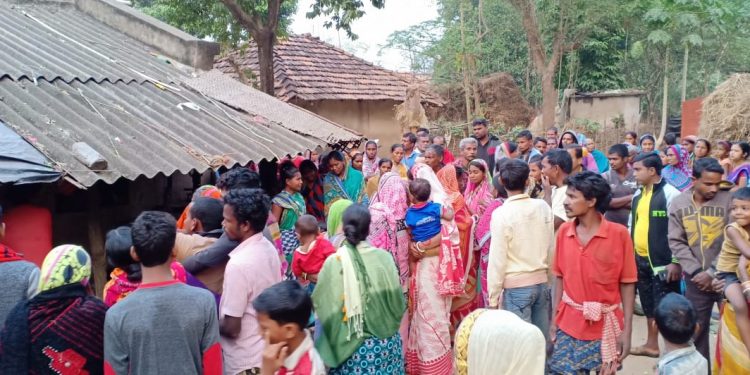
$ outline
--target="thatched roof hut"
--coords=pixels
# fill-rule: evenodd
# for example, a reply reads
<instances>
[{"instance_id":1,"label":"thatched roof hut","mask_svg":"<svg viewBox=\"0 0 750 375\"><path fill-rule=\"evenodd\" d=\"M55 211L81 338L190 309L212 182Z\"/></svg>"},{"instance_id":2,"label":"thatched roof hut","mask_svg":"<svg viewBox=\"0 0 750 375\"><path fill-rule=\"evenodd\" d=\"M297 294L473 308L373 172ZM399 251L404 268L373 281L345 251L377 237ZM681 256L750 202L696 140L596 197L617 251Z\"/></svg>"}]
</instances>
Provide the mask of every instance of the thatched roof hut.
<instances>
[{"instance_id":1,"label":"thatched roof hut","mask_svg":"<svg viewBox=\"0 0 750 375\"><path fill-rule=\"evenodd\" d=\"M750 74L743 73L733 75L720 85L703 101L703 105L700 128L700 137L711 140L717 140L721 139L733 141L750 139Z\"/></svg>"}]
</instances>

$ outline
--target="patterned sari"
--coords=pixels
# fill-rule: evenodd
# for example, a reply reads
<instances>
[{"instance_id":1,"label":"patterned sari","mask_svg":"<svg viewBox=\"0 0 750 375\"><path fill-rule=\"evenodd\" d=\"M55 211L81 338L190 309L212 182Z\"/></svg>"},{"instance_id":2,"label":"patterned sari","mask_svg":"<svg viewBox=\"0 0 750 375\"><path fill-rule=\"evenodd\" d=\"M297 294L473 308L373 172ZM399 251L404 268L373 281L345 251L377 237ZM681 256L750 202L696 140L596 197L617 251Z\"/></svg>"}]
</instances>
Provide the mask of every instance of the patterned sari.
<instances>
[{"instance_id":1,"label":"patterned sari","mask_svg":"<svg viewBox=\"0 0 750 375\"><path fill-rule=\"evenodd\" d=\"M689 155L686 150L679 145L674 145L669 147L678 158L678 165L668 165L663 168L662 173L662 177L670 184L682 192L688 189L692 186L691 172L689 168Z\"/></svg>"},{"instance_id":2,"label":"patterned sari","mask_svg":"<svg viewBox=\"0 0 750 375\"><path fill-rule=\"evenodd\" d=\"M305 185L301 192L304 197L307 214L314 216L318 221L320 223L326 223L325 212L324 197L323 182L318 176L314 183L310 186Z\"/></svg>"},{"instance_id":3,"label":"patterned sari","mask_svg":"<svg viewBox=\"0 0 750 375\"><path fill-rule=\"evenodd\" d=\"M501 198L497 198L489 203L477 224L475 232L476 247L479 251L480 265L480 275L481 297L482 299L480 305L483 306L488 306L487 272L490 242L490 225L492 213L503 204L504 200Z\"/></svg>"},{"instance_id":4,"label":"patterned sari","mask_svg":"<svg viewBox=\"0 0 750 375\"><path fill-rule=\"evenodd\" d=\"M750 374L750 357L741 339L739 330L736 324L736 315L730 303L724 303L722 309L716 348L715 360L713 366L713 374L721 375Z\"/></svg>"},{"instance_id":5,"label":"patterned sari","mask_svg":"<svg viewBox=\"0 0 750 375\"><path fill-rule=\"evenodd\" d=\"M455 332L462 319L474 310L479 307L480 298L478 298L477 286L479 263L479 258L474 248L473 231L475 222L458 187L455 165L445 165L436 175L443 186L448 197L447 202L452 208L454 212L456 225L459 232L461 256L465 273L464 278L465 282L463 294L454 297L451 310L451 332Z\"/></svg>"},{"instance_id":6,"label":"patterned sari","mask_svg":"<svg viewBox=\"0 0 750 375\"><path fill-rule=\"evenodd\" d=\"M368 199L365 193L365 186L363 174L359 171L355 169L350 165L347 164L343 179L333 173L326 174L323 181L325 210L328 212L330 206L338 200L343 199L350 200L355 203L367 205Z\"/></svg>"},{"instance_id":7,"label":"patterned sari","mask_svg":"<svg viewBox=\"0 0 750 375\"><path fill-rule=\"evenodd\" d=\"M282 248L283 254L287 264L291 264L293 252L300 246L299 241L295 232L295 225L298 219L306 213L306 205L303 196L299 193L292 194L284 190L278 194L273 198L272 203L282 208L283 210L278 223L281 234ZM291 268L289 268L286 273L291 277Z\"/></svg>"},{"instance_id":8,"label":"patterned sari","mask_svg":"<svg viewBox=\"0 0 750 375\"><path fill-rule=\"evenodd\" d=\"M475 184L470 181L468 183L464 195L468 209L471 215L481 217L483 214L487 206L493 199L492 193L493 189L491 183L491 178L488 167L485 161L481 159L475 159L475 161L481 162L485 168L485 177L479 184Z\"/></svg>"},{"instance_id":9,"label":"patterned sari","mask_svg":"<svg viewBox=\"0 0 750 375\"><path fill-rule=\"evenodd\" d=\"M748 182L747 185L750 186L750 164L744 164L737 167L732 170L727 179L734 184L736 184L739 182L740 178L744 176Z\"/></svg>"}]
</instances>

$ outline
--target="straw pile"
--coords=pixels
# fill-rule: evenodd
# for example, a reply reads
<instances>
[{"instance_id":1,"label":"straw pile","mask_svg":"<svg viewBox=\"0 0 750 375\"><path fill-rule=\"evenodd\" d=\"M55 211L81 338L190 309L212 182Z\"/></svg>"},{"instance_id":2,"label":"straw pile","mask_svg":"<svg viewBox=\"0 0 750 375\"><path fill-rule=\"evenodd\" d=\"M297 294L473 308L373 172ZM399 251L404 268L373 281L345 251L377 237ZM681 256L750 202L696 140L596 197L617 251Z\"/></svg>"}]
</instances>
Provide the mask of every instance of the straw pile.
<instances>
[{"instance_id":1,"label":"straw pile","mask_svg":"<svg viewBox=\"0 0 750 375\"><path fill-rule=\"evenodd\" d=\"M424 108L421 104L421 88L417 85L410 85L407 90L406 97L403 103L396 105L394 109L396 119L400 126L402 135L406 132L416 132L418 128L427 126L428 120Z\"/></svg>"},{"instance_id":2,"label":"straw pile","mask_svg":"<svg viewBox=\"0 0 750 375\"><path fill-rule=\"evenodd\" d=\"M703 105L700 128L700 137L711 140L724 140L737 141L750 139L750 74L735 74L718 86L704 101Z\"/></svg>"}]
</instances>

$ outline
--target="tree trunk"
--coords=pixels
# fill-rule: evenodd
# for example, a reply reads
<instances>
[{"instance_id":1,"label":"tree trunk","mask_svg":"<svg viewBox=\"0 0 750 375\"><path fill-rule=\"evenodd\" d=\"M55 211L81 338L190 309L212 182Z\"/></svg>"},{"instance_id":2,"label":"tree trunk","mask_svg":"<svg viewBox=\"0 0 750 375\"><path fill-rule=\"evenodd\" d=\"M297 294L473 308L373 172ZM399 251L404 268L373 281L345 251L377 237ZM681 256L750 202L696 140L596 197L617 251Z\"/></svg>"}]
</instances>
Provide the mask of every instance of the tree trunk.
<instances>
[{"instance_id":1,"label":"tree trunk","mask_svg":"<svg viewBox=\"0 0 750 375\"><path fill-rule=\"evenodd\" d=\"M685 46L683 66L682 76L681 99L681 103L685 102L686 98L687 80L688 69L689 55L689 45L686 44Z\"/></svg>"},{"instance_id":2,"label":"tree trunk","mask_svg":"<svg viewBox=\"0 0 750 375\"><path fill-rule=\"evenodd\" d=\"M466 115L469 131L471 134L471 122L473 117L471 92L472 92L471 82L469 76L469 62L468 55L466 51L465 31L464 14L464 6L462 1L460 8L460 24L461 50L462 56L461 56L463 79L463 84L464 96L466 111Z\"/></svg>"},{"instance_id":3,"label":"tree trunk","mask_svg":"<svg viewBox=\"0 0 750 375\"><path fill-rule=\"evenodd\" d=\"M557 91L554 84L554 70L550 71L544 73L541 78L543 103L542 101L542 122L544 129L554 126L556 121L555 114L556 105L558 98Z\"/></svg>"},{"instance_id":4,"label":"tree trunk","mask_svg":"<svg viewBox=\"0 0 750 375\"><path fill-rule=\"evenodd\" d=\"M253 38L257 44L259 63L259 78L261 91L273 96L275 95L274 86L273 46L274 44L275 38L274 31L264 30L253 36Z\"/></svg>"},{"instance_id":5,"label":"tree trunk","mask_svg":"<svg viewBox=\"0 0 750 375\"><path fill-rule=\"evenodd\" d=\"M669 60L670 58L668 49L665 52L664 74L663 81L662 115L660 132L655 146L659 146L661 143L666 132L668 114L669 78Z\"/></svg>"}]
</instances>

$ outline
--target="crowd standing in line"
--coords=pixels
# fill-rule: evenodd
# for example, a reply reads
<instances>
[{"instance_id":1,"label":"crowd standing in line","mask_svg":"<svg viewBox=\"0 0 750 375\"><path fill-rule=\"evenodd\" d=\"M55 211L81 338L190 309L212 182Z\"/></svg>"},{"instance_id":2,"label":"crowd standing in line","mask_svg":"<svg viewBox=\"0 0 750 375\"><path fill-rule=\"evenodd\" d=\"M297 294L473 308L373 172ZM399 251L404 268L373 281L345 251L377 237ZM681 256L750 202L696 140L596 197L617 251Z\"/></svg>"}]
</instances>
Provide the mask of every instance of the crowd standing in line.
<instances>
[{"instance_id":1,"label":"crowd standing in line","mask_svg":"<svg viewBox=\"0 0 750 375\"><path fill-rule=\"evenodd\" d=\"M488 120L473 121L473 136L459 140L456 155L446 149L446 137L431 135L427 128L403 135L401 144L383 145L369 140L361 150L319 150L280 161L277 173L277 194L270 198L261 187L260 175L244 167L225 172L215 186L200 186L178 220L166 212L143 211L131 225L110 230L104 245L111 272L101 300L93 295L90 256L78 245L62 245L52 249L39 269L10 247L0 244L0 323L0 373L7 374L352 374L615 374L629 354L659 358L658 374L750 374L750 261L750 144L667 134L662 147L652 135L626 132L622 142L600 150L592 137L551 128L540 138L527 129L504 141L491 134ZM648 323L646 343L631 345L636 295ZM715 305L721 308L717 352L709 353L709 329ZM5 231L0 208L0 243Z\"/></svg>"}]
</instances>

